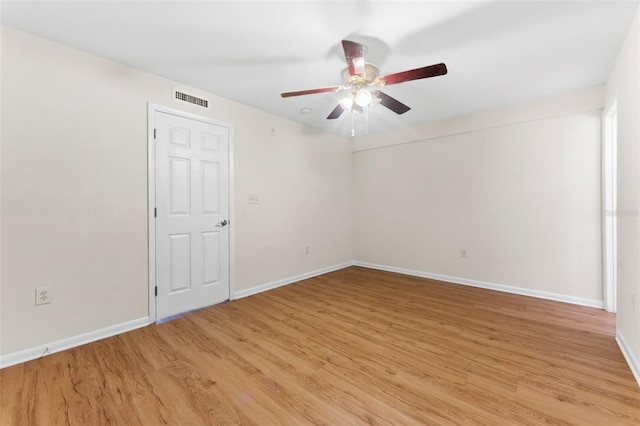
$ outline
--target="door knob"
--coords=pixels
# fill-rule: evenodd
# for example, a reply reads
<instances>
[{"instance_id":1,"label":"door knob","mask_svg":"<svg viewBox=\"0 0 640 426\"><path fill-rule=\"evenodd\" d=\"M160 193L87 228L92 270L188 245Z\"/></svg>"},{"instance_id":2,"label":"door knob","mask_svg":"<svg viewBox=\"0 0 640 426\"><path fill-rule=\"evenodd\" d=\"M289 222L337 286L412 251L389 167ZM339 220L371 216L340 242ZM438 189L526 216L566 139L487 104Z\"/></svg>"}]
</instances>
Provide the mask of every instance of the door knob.
<instances>
[{"instance_id":1,"label":"door knob","mask_svg":"<svg viewBox=\"0 0 640 426\"><path fill-rule=\"evenodd\" d=\"M223 227L227 225L228 223L229 222L225 219L215 225L217 227Z\"/></svg>"}]
</instances>

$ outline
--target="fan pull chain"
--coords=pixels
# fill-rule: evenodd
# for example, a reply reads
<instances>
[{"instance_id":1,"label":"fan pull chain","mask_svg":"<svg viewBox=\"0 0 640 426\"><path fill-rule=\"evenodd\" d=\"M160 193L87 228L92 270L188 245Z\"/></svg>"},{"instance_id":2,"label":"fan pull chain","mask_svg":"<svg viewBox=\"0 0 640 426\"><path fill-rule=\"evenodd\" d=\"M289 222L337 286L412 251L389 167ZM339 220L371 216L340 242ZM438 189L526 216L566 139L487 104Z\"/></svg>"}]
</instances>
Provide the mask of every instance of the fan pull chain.
<instances>
[{"instance_id":1,"label":"fan pull chain","mask_svg":"<svg viewBox=\"0 0 640 426\"><path fill-rule=\"evenodd\" d=\"M367 106L365 112L365 135L368 135L368 115L370 107L371 106Z\"/></svg>"},{"instance_id":2,"label":"fan pull chain","mask_svg":"<svg viewBox=\"0 0 640 426\"><path fill-rule=\"evenodd\" d=\"M355 114L352 113L351 115L352 121L351 119L352 123L351 136L354 137L355 135Z\"/></svg>"}]
</instances>

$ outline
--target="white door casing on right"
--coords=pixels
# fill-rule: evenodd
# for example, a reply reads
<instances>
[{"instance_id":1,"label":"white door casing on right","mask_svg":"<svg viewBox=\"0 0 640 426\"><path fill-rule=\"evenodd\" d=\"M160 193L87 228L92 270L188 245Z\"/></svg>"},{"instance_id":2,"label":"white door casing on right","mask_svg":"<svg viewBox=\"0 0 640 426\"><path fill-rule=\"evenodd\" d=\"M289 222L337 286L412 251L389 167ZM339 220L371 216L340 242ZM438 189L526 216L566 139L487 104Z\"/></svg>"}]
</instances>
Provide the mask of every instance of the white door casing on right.
<instances>
[{"instance_id":1,"label":"white door casing on right","mask_svg":"<svg viewBox=\"0 0 640 426\"><path fill-rule=\"evenodd\" d=\"M603 298L605 310L613 313L617 312L617 277L618 267L617 244L617 220L618 216L617 195L617 105L615 103L603 113L602 162L602 171L603 239L603 283L604 291Z\"/></svg>"},{"instance_id":2,"label":"white door casing on right","mask_svg":"<svg viewBox=\"0 0 640 426\"><path fill-rule=\"evenodd\" d=\"M157 213L155 228L155 261L157 294L156 299L156 318L161 319L177 314L212 305L230 299L229 270L229 164L229 128L215 124L155 110L155 194Z\"/></svg>"}]
</instances>

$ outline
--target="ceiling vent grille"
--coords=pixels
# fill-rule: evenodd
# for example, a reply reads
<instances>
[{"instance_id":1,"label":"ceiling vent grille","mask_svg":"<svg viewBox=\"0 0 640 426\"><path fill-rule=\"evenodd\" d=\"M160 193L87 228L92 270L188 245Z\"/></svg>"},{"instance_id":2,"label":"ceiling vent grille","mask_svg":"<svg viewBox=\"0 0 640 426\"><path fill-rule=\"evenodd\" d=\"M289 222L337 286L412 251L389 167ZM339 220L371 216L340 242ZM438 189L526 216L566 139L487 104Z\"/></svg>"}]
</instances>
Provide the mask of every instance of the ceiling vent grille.
<instances>
[{"instance_id":1,"label":"ceiling vent grille","mask_svg":"<svg viewBox=\"0 0 640 426\"><path fill-rule=\"evenodd\" d=\"M178 90L174 90L174 99L182 101L191 103L208 109L208 100L201 98L182 92Z\"/></svg>"}]
</instances>

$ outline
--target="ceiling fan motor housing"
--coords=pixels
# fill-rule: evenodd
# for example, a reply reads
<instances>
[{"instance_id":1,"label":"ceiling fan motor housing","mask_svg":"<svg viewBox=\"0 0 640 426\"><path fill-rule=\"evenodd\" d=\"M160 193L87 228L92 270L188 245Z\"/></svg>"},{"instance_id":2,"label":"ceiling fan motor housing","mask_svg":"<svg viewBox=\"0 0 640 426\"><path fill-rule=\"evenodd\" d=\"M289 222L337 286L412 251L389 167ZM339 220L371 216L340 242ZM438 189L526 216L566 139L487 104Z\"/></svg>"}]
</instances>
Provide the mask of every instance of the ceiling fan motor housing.
<instances>
[{"instance_id":1,"label":"ceiling fan motor housing","mask_svg":"<svg viewBox=\"0 0 640 426\"><path fill-rule=\"evenodd\" d=\"M379 75L379 69L376 65L369 63L364 63L364 75L362 78L359 74L351 75L349 72L348 68L343 69L341 73L341 77L343 81L346 85L352 86L357 88L366 86L372 84L377 84L376 80Z\"/></svg>"}]
</instances>

